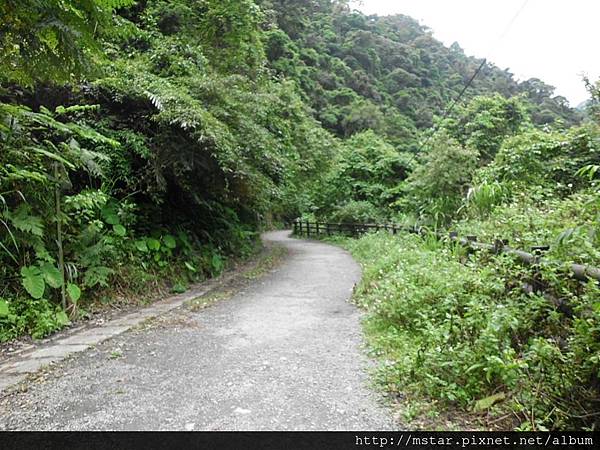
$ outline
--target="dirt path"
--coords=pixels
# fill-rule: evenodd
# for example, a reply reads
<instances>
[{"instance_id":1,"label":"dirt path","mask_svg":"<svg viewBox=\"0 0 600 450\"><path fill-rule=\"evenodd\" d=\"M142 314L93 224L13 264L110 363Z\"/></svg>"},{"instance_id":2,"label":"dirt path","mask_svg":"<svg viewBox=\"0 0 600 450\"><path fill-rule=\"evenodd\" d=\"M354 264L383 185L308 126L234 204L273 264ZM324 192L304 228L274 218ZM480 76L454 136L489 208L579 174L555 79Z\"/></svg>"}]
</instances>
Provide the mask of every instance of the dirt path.
<instances>
[{"instance_id":1,"label":"dirt path","mask_svg":"<svg viewBox=\"0 0 600 450\"><path fill-rule=\"evenodd\" d=\"M380 405L377 396L368 385L368 361L361 350L360 312L347 301L361 270L345 251L325 244L291 239L285 231L264 234L263 239L286 247L289 251L286 261L275 270L228 299L200 311L184 307L174 310L148 326L124 333L59 363L34 381L0 400L0 429L114 430L296 430L395 429L387 408Z\"/></svg>"}]
</instances>

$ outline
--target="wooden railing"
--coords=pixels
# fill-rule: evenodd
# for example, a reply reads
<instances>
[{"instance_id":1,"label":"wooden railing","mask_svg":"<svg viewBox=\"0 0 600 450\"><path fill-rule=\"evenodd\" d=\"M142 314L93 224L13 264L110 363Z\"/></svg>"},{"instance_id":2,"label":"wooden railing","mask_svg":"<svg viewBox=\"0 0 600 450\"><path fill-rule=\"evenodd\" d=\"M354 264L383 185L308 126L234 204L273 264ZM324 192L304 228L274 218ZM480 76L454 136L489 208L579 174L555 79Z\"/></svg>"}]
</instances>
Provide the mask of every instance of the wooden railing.
<instances>
[{"instance_id":1,"label":"wooden railing","mask_svg":"<svg viewBox=\"0 0 600 450\"><path fill-rule=\"evenodd\" d=\"M334 223L302 221L299 219L293 222L293 230L295 235L304 235L308 237L322 235L345 234L352 236L357 236L372 231L377 231L384 230L389 232L395 234L399 231L410 231L398 225L384 224L370 224L348 223Z\"/></svg>"},{"instance_id":2,"label":"wooden railing","mask_svg":"<svg viewBox=\"0 0 600 450\"><path fill-rule=\"evenodd\" d=\"M461 237L455 232L444 234L417 227L404 226L396 224L375 224L341 223L313 222L297 219L293 223L293 231L294 235L310 237L329 236L336 234L341 234L354 237L364 234L370 231L385 231L394 235L400 232L406 232L420 234L433 234L438 238L457 242L473 250L484 250L496 253L503 253L512 255L529 265L535 265L540 263L544 252L548 250L550 246L534 246L531 253L509 247L508 240L497 239L493 244L478 242L476 236ZM570 264L569 268L574 278L584 281L591 279L600 280L600 268L579 264Z\"/></svg>"}]
</instances>

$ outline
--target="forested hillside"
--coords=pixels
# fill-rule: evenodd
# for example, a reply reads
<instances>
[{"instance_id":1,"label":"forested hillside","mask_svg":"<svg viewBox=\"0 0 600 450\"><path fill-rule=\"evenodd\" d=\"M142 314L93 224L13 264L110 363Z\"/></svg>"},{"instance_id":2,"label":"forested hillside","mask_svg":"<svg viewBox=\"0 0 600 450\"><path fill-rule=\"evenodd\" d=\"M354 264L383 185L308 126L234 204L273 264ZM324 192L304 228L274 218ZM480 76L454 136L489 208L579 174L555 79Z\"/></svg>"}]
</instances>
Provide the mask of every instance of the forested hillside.
<instances>
[{"instance_id":1,"label":"forested hillside","mask_svg":"<svg viewBox=\"0 0 600 450\"><path fill-rule=\"evenodd\" d=\"M268 0L261 2L269 17L279 26L268 31L266 50L272 68L277 72L297 81L316 116L325 127L342 138L367 129L377 131L399 148L410 149L415 145L417 131L432 125L434 118L461 91L483 61L465 55L457 42L448 48L432 37L432 32L410 17L404 16L369 17L355 11L350 11L344 2ZM536 124L552 123L559 120L568 125L576 123L580 118L564 97L553 96L554 88L537 79L531 79L518 84L508 70L502 70L490 63L485 64L469 91L467 97L496 92L505 97L525 94L527 107Z\"/></svg>"},{"instance_id":2,"label":"forested hillside","mask_svg":"<svg viewBox=\"0 0 600 450\"><path fill-rule=\"evenodd\" d=\"M2 60L0 185L2 282L0 308L2 341L26 332L38 338L67 323L70 318L84 314L92 299L110 303L121 297L146 296L166 281L177 290L184 289L188 282L220 273L227 258L247 255L253 248L259 226L302 204L295 186L306 185L323 172L337 145L333 137L316 123L292 81L275 79L267 68L264 49L264 13L250 1L166 2L97 1L83 2L4 2L0 10L3 26L0 56Z\"/></svg>"},{"instance_id":3,"label":"forested hillside","mask_svg":"<svg viewBox=\"0 0 600 450\"><path fill-rule=\"evenodd\" d=\"M565 99L553 96L553 88L536 79L516 82L509 73L486 63L453 112L443 120L440 116L476 72L482 62L464 55L458 44L446 49L415 21L403 16L378 18L347 11L338 3L270 2L281 29L272 30L267 51L274 70L298 81L313 112L324 127L343 140L329 172L313 186L312 204L304 218L340 222L391 222L418 227L424 236L379 234L341 241L363 265L363 279L354 299L369 312L365 327L373 353L381 358L380 381L401 404L404 420L417 420L418 426L440 427L434 418L442 413L442 420L455 421L461 410L487 427L530 429L597 427L600 365L600 288L595 280L584 282L574 279L568 268L573 262L600 267L600 200L597 177L600 165L599 84L585 80L592 99L581 112L569 108ZM460 246L439 240L426 230L451 230L487 243L500 239L512 247L525 250L547 247L542 265L527 267L507 255L471 254Z\"/></svg>"},{"instance_id":4,"label":"forested hillside","mask_svg":"<svg viewBox=\"0 0 600 450\"><path fill-rule=\"evenodd\" d=\"M5 0L0 9L0 342L26 335L39 338L87 316L96 309L152 299L167 291L183 292L190 283L219 274L234 258L247 257L255 250L259 230L299 217L358 222L391 221L434 229L451 229L488 239L507 238L513 246L551 245L547 257L565 264L576 262L600 266L600 201L597 180L600 175L600 84L587 80L591 98L584 110L575 110L539 78L517 82L509 72L486 62L450 116L442 115L483 63L454 44L449 49L432 37L432 32L407 16L369 17L350 9L345 0L138 0L26 1ZM596 421L600 365L598 285L562 277L561 264L543 266L544 290L560 303L549 303L542 292L523 292L521 285L529 275L507 258L481 256L477 266L463 254L433 241L380 235L346 243L365 265L365 278L356 300L371 312L372 345L388 362L382 377L390 390L407 389L416 396L467 410L478 400L502 393L486 407L492 417L512 410L523 428L590 426ZM406 275L419 266L419 276ZM569 314L559 311L567 303Z\"/></svg>"}]
</instances>

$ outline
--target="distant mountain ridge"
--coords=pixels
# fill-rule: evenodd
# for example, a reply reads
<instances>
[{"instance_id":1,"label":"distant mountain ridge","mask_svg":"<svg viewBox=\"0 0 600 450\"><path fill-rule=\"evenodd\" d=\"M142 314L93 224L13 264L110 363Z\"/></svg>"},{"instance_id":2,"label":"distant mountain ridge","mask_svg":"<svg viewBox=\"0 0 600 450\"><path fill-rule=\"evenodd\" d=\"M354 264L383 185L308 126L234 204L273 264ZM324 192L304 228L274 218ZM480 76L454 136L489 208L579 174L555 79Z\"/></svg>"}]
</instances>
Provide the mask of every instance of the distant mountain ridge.
<instances>
[{"instance_id":1,"label":"distant mountain ridge","mask_svg":"<svg viewBox=\"0 0 600 450\"><path fill-rule=\"evenodd\" d=\"M271 67L277 72L297 81L318 118L325 127L341 137L346 137L358 131L372 129L386 136L388 140L398 145L405 145L417 131L432 125L434 115L440 113L460 92L483 60L465 55L458 42L447 47L433 37L431 31L413 18L403 15L386 16L366 15L349 7L346 1L316 0L264 0L258 2L266 13L272 27L268 33L266 48ZM536 78L518 82L509 71L500 69L491 62L487 62L467 92L466 99L481 94L499 93L506 97L522 94L527 95L532 119L537 125L562 120L567 126L581 121L580 112L570 107L566 98L554 95L553 87Z\"/></svg>"}]
</instances>

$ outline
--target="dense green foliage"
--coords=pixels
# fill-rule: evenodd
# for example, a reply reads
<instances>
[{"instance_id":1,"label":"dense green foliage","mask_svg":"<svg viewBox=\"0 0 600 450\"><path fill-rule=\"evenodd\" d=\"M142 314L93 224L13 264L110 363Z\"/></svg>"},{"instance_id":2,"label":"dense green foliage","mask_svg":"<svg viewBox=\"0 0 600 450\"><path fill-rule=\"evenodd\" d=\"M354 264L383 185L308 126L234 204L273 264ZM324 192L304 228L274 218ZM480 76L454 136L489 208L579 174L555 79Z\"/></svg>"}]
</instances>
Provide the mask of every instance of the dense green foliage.
<instances>
[{"instance_id":1,"label":"dense green foliage","mask_svg":"<svg viewBox=\"0 0 600 450\"><path fill-rule=\"evenodd\" d=\"M315 204L321 206L315 210L319 215L330 214L332 219L341 222L372 222L384 217L384 211L393 204L398 195L397 189L398 181L406 177L407 169L410 165L409 155L399 152L390 144L371 130L356 134L347 140L336 155L336 162L315 190Z\"/></svg>"},{"instance_id":2,"label":"dense green foliage","mask_svg":"<svg viewBox=\"0 0 600 450\"><path fill-rule=\"evenodd\" d=\"M540 293L522 291L522 282L536 276L533 270L516 264L505 256L495 257L482 253L466 259L464 249L431 239L409 235L391 236L381 233L344 243L364 267L363 279L356 295L357 303L370 311L365 327L373 352L386 361L380 373L381 380L391 392L430 398L443 405L451 404L477 413L488 412L492 417L505 416L507 420L502 426L519 426L523 429L569 428L592 425L596 419L598 392L597 382L600 368L600 302L600 289L596 283L559 282L555 267L544 267L541 272L564 303L554 304Z\"/></svg>"},{"instance_id":3,"label":"dense green foliage","mask_svg":"<svg viewBox=\"0 0 600 450\"><path fill-rule=\"evenodd\" d=\"M293 83L269 76L263 47L262 12L253 2L185 1L150 1L113 11L132 2L76 2L65 8L61 2L10 2L2 12L7 19L0 54L10 64L3 64L0 115L1 168L0 175L0 257L2 261L0 300L0 341L26 333L38 338L84 313L92 300L150 291L155 279L168 278L176 291L184 288L187 283L219 272L228 256L245 256L252 250L258 226L284 214L294 215L305 209L309 199L298 187L320 176L337 146L335 139L314 120ZM33 26L52 18L53 26ZM77 82L71 87L59 84L65 81Z\"/></svg>"},{"instance_id":4,"label":"dense green foliage","mask_svg":"<svg viewBox=\"0 0 600 450\"><path fill-rule=\"evenodd\" d=\"M539 245L550 246L540 267L526 267L509 257L481 253L467 255L465 249L428 237L376 235L343 242L364 266L364 277L356 296L357 303L370 311L366 326L373 351L382 358L381 380L391 392L410 393L416 404L429 398L439 405L450 405L494 419L505 417L503 425L537 430L578 427L597 428L600 372L600 289L596 281L582 282L572 278L567 268L572 262L600 267L600 196L598 181L600 162L600 131L593 107L599 96L591 85L590 118L582 125L566 129L563 125L536 127L520 98L505 99L500 96L476 97L457 110L428 140L407 178L393 191L399 195L393 206L386 208L388 220L438 229L447 228L488 243L500 238L508 241L511 246L526 250ZM377 177L371 176L372 187L381 185ZM374 195L369 204L379 205Z\"/></svg>"},{"instance_id":5,"label":"dense green foliage","mask_svg":"<svg viewBox=\"0 0 600 450\"><path fill-rule=\"evenodd\" d=\"M67 2L56 0L45 1L33 0L5 0L0 5L0 16L2 20L0 27L0 82L9 81L29 85L37 81L68 81L81 74L93 70L90 59L92 55L100 57L99 44L95 37L97 33L112 33L113 21L113 11L117 8L131 5L134 0L79 0Z\"/></svg>"},{"instance_id":6,"label":"dense green foliage","mask_svg":"<svg viewBox=\"0 0 600 450\"><path fill-rule=\"evenodd\" d=\"M589 118L581 125L566 128L564 123L539 127L522 97L477 96L456 109L455 114L438 124L438 131L425 131L423 151L408 162L401 151L397 155L406 170L382 191L395 196L392 204L381 204L382 176L375 168L386 168L392 158L384 151L370 158L366 179L363 160L342 158L331 173L338 178L340 168L356 176L347 183L361 189L347 192L348 197L361 202L361 211L369 211L369 220L390 220L437 229L446 228L489 242L504 238L513 247L528 250L533 246L550 246L540 267L526 267L506 256L495 256L485 253L468 255L464 249L430 237L375 235L343 242L364 266L364 277L355 296L357 303L369 311L366 327L372 349L383 361L379 377L389 391L410 396L417 406L424 398L493 419L505 418L501 426L537 430L597 426L600 377L600 289L596 281L582 282L572 278L567 268L572 262L600 267L600 196L598 181L600 162L600 132L595 107L599 98L597 89L590 84Z\"/></svg>"},{"instance_id":7,"label":"dense green foliage","mask_svg":"<svg viewBox=\"0 0 600 450\"><path fill-rule=\"evenodd\" d=\"M381 17L364 15L350 10L344 1L322 0L261 0L266 13L280 26L268 32L266 47L271 66L278 72L298 82L317 117L326 128L343 137L368 129L375 130L400 149L414 149L418 138L417 130L433 125L434 116L456 97L482 61L467 56L456 42L449 49L432 37L432 32L410 17L401 15ZM521 83L516 82L511 73L487 63L467 95L472 96L497 92L505 98L522 94L527 97L526 106L531 112L534 122L539 124L552 123L559 120L569 125L579 121L578 113L569 108L565 98L554 96L554 88L535 78Z\"/></svg>"}]
</instances>

